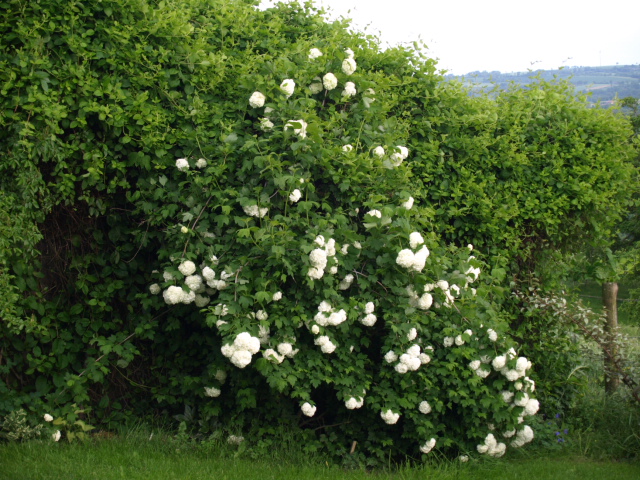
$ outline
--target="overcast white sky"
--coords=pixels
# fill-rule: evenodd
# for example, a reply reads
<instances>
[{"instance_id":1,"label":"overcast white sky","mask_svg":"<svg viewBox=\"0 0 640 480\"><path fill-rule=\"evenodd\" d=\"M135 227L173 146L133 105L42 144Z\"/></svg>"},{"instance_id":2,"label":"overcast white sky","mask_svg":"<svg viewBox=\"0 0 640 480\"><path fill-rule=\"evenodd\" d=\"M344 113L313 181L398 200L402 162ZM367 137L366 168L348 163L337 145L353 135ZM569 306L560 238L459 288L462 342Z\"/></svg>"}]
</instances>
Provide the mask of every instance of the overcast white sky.
<instances>
[{"instance_id":1,"label":"overcast white sky","mask_svg":"<svg viewBox=\"0 0 640 480\"><path fill-rule=\"evenodd\" d=\"M427 44L431 57L439 59L438 66L458 75L477 70L524 71L530 68L554 69L563 66L590 66L640 63L640 0L385 0L314 0L315 4L330 9L332 18L343 16L353 19L354 28L379 35L383 44L409 42L420 38ZM272 0L264 0L265 5Z\"/></svg>"}]
</instances>

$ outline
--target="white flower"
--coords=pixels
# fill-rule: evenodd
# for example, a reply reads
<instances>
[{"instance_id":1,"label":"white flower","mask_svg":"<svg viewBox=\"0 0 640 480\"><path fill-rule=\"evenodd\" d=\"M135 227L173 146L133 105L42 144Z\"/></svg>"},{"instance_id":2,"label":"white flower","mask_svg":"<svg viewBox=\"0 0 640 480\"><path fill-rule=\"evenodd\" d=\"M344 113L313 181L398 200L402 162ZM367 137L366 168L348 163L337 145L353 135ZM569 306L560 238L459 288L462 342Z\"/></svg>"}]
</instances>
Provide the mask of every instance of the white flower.
<instances>
[{"instance_id":1,"label":"white flower","mask_svg":"<svg viewBox=\"0 0 640 480\"><path fill-rule=\"evenodd\" d=\"M397 373L403 374L407 373L409 370L409 368L407 364L403 363L399 363L394 367Z\"/></svg>"},{"instance_id":2,"label":"white flower","mask_svg":"<svg viewBox=\"0 0 640 480\"><path fill-rule=\"evenodd\" d=\"M180 264L178 268L181 273L185 276L187 276L191 275L196 271L196 267L194 263L194 262L187 260Z\"/></svg>"},{"instance_id":3,"label":"white flower","mask_svg":"<svg viewBox=\"0 0 640 480\"><path fill-rule=\"evenodd\" d=\"M427 293L425 293L418 299L417 304L418 308L422 310L427 310L431 307L433 302L433 298L431 294Z\"/></svg>"},{"instance_id":4,"label":"white flower","mask_svg":"<svg viewBox=\"0 0 640 480\"><path fill-rule=\"evenodd\" d=\"M376 323L377 319L376 315L369 313L371 314L364 315L366 316L359 320L364 326L370 327L374 325Z\"/></svg>"},{"instance_id":5,"label":"white flower","mask_svg":"<svg viewBox=\"0 0 640 480\"><path fill-rule=\"evenodd\" d=\"M295 88L295 84L294 80L290 79L284 79L280 86L280 90L285 94L287 98L291 96L293 93Z\"/></svg>"},{"instance_id":6,"label":"white flower","mask_svg":"<svg viewBox=\"0 0 640 480\"><path fill-rule=\"evenodd\" d=\"M222 385L226 380L227 376L227 373L223 370L217 370L215 375L215 379L219 381Z\"/></svg>"},{"instance_id":7,"label":"white flower","mask_svg":"<svg viewBox=\"0 0 640 480\"><path fill-rule=\"evenodd\" d=\"M385 411L381 411L381 418L388 424L396 424L400 416L400 414L392 412L389 408Z\"/></svg>"},{"instance_id":8,"label":"white flower","mask_svg":"<svg viewBox=\"0 0 640 480\"><path fill-rule=\"evenodd\" d=\"M514 402L513 402L515 406L521 407L525 407L529 401L529 397L527 393L524 393L520 392L516 394Z\"/></svg>"},{"instance_id":9,"label":"white flower","mask_svg":"<svg viewBox=\"0 0 640 480\"><path fill-rule=\"evenodd\" d=\"M295 189L289 196L289 200L293 203L297 203L300 199L301 197L301 193L299 189Z\"/></svg>"},{"instance_id":10,"label":"white flower","mask_svg":"<svg viewBox=\"0 0 640 480\"><path fill-rule=\"evenodd\" d=\"M324 353L329 354L334 352L336 348L336 346L330 341L321 346L321 351Z\"/></svg>"},{"instance_id":11,"label":"white flower","mask_svg":"<svg viewBox=\"0 0 640 480\"><path fill-rule=\"evenodd\" d=\"M503 369L502 373L509 381L514 382L519 378L520 378L520 374L515 370L505 370Z\"/></svg>"},{"instance_id":12,"label":"white flower","mask_svg":"<svg viewBox=\"0 0 640 480\"><path fill-rule=\"evenodd\" d=\"M355 397L350 397L345 403L346 408L349 409L356 409L361 408L363 404L363 400L361 396L360 399L353 398Z\"/></svg>"},{"instance_id":13,"label":"white flower","mask_svg":"<svg viewBox=\"0 0 640 480\"><path fill-rule=\"evenodd\" d=\"M350 97L356 95L357 91L353 82L346 82L345 87L342 93L342 97Z\"/></svg>"},{"instance_id":14,"label":"white flower","mask_svg":"<svg viewBox=\"0 0 640 480\"><path fill-rule=\"evenodd\" d=\"M202 269L202 275L207 282L208 282L215 279L216 273L208 266Z\"/></svg>"},{"instance_id":15,"label":"white flower","mask_svg":"<svg viewBox=\"0 0 640 480\"><path fill-rule=\"evenodd\" d=\"M247 206L244 206L243 209L246 214L252 216L260 218L263 218L268 212L268 208L266 207L259 208L257 205L251 205Z\"/></svg>"},{"instance_id":16,"label":"white flower","mask_svg":"<svg viewBox=\"0 0 640 480\"><path fill-rule=\"evenodd\" d=\"M430 405L427 401L422 401L419 405L419 411L424 414L428 414L432 411L432 407Z\"/></svg>"},{"instance_id":17,"label":"white flower","mask_svg":"<svg viewBox=\"0 0 640 480\"><path fill-rule=\"evenodd\" d=\"M306 416L310 417L314 416L317 407L311 405L307 402L305 402L301 407L302 413Z\"/></svg>"},{"instance_id":18,"label":"white flower","mask_svg":"<svg viewBox=\"0 0 640 480\"><path fill-rule=\"evenodd\" d=\"M498 371L505 367L506 363L506 357L503 355L494 358L492 362L492 365L495 370Z\"/></svg>"},{"instance_id":19,"label":"white flower","mask_svg":"<svg viewBox=\"0 0 640 480\"><path fill-rule=\"evenodd\" d=\"M454 338L452 337L446 337L443 339L443 343L445 347L450 347L452 346L454 342Z\"/></svg>"},{"instance_id":20,"label":"white flower","mask_svg":"<svg viewBox=\"0 0 640 480\"><path fill-rule=\"evenodd\" d=\"M351 274L347 274L343 280L342 280L338 286L339 290L344 290L348 289L351 285L355 277Z\"/></svg>"},{"instance_id":21,"label":"white flower","mask_svg":"<svg viewBox=\"0 0 640 480\"><path fill-rule=\"evenodd\" d=\"M505 403L510 403L514 395L514 393L509 391L503 391L502 390L501 395Z\"/></svg>"},{"instance_id":22,"label":"white flower","mask_svg":"<svg viewBox=\"0 0 640 480\"><path fill-rule=\"evenodd\" d=\"M293 128L295 134L302 138L306 138L306 133L307 123L301 119L295 120L289 120L285 125L284 129L285 131L289 128ZM301 126L297 127L298 123Z\"/></svg>"},{"instance_id":23,"label":"white flower","mask_svg":"<svg viewBox=\"0 0 640 480\"><path fill-rule=\"evenodd\" d=\"M370 108L370 105L376 100L371 96L375 95L375 91L370 88L365 91L365 95L362 98L364 104L366 109Z\"/></svg>"},{"instance_id":24,"label":"white flower","mask_svg":"<svg viewBox=\"0 0 640 480\"><path fill-rule=\"evenodd\" d=\"M410 243L411 248L414 249L418 247L416 246L423 244L424 240L422 236L419 232L412 232L409 237Z\"/></svg>"},{"instance_id":25,"label":"white flower","mask_svg":"<svg viewBox=\"0 0 640 480\"><path fill-rule=\"evenodd\" d=\"M182 226L181 229L181 233L186 234L190 231L189 230L188 227L184 226Z\"/></svg>"},{"instance_id":26,"label":"white flower","mask_svg":"<svg viewBox=\"0 0 640 480\"><path fill-rule=\"evenodd\" d=\"M319 326L317 325L313 325L311 328L311 332L316 335L320 332Z\"/></svg>"},{"instance_id":27,"label":"white flower","mask_svg":"<svg viewBox=\"0 0 640 480\"><path fill-rule=\"evenodd\" d=\"M165 282L168 282L174 280L174 276L170 273L166 271L164 272L163 273L163 278Z\"/></svg>"},{"instance_id":28,"label":"white flower","mask_svg":"<svg viewBox=\"0 0 640 480\"><path fill-rule=\"evenodd\" d=\"M352 58L348 58L343 61L342 66L342 71L347 75L352 75L355 71L357 67L356 61Z\"/></svg>"},{"instance_id":29,"label":"white flower","mask_svg":"<svg viewBox=\"0 0 640 480\"><path fill-rule=\"evenodd\" d=\"M45 414L44 417L43 417L46 422L51 422L53 421L53 417L49 414Z\"/></svg>"},{"instance_id":30,"label":"white flower","mask_svg":"<svg viewBox=\"0 0 640 480\"><path fill-rule=\"evenodd\" d=\"M347 320L346 310L342 309L340 311L331 313L327 321L328 325L335 326L336 326L342 323Z\"/></svg>"},{"instance_id":31,"label":"white flower","mask_svg":"<svg viewBox=\"0 0 640 480\"><path fill-rule=\"evenodd\" d=\"M318 248L311 251L309 255L309 259L312 265L317 268L322 270L326 267L327 263L327 254L325 250L320 248Z\"/></svg>"},{"instance_id":32,"label":"white flower","mask_svg":"<svg viewBox=\"0 0 640 480\"><path fill-rule=\"evenodd\" d=\"M202 277L199 275L190 275L185 278L185 283L189 288L192 291L198 291L202 286Z\"/></svg>"},{"instance_id":33,"label":"white flower","mask_svg":"<svg viewBox=\"0 0 640 480\"><path fill-rule=\"evenodd\" d=\"M539 401L536 399L532 399L530 398L527 402L524 408L524 414L528 416L530 416L534 415L538 412L539 408Z\"/></svg>"},{"instance_id":34,"label":"white flower","mask_svg":"<svg viewBox=\"0 0 640 480\"><path fill-rule=\"evenodd\" d=\"M237 350L231 355L230 361L237 367L241 369L244 368L251 363L252 358L252 354L248 351L244 350Z\"/></svg>"},{"instance_id":35,"label":"white flower","mask_svg":"<svg viewBox=\"0 0 640 480\"><path fill-rule=\"evenodd\" d=\"M436 442L435 438L432 438L420 447L420 451L425 454L429 453L434 447L436 443Z\"/></svg>"},{"instance_id":36,"label":"white flower","mask_svg":"<svg viewBox=\"0 0 640 480\"><path fill-rule=\"evenodd\" d=\"M332 73L328 73L323 76L323 77L322 81L324 86L327 90L331 90L336 88L338 83L337 77Z\"/></svg>"},{"instance_id":37,"label":"white flower","mask_svg":"<svg viewBox=\"0 0 640 480\"><path fill-rule=\"evenodd\" d=\"M255 315L255 318L260 321L262 321L267 320L268 316L268 314L263 310L258 310Z\"/></svg>"},{"instance_id":38,"label":"white flower","mask_svg":"<svg viewBox=\"0 0 640 480\"><path fill-rule=\"evenodd\" d=\"M418 272L422 271L426 263L427 258L429 257L430 253L427 247L423 246L419 251L415 253L413 263L411 269Z\"/></svg>"},{"instance_id":39,"label":"white flower","mask_svg":"<svg viewBox=\"0 0 640 480\"><path fill-rule=\"evenodd\" d=\"M207 165L207 161L203 158L199 158L196 163L196 168L201 169L206 167Z\"/></svg>"},{"instance_id":40,"label":"white flower","mask_svg":"<svg viewBox=\"0 0 640 480\"><path fill-rule=\"evenodd\" d=\"M391 363L395 362L398 358L395 352L391 351L389 351L385 354L384 358L387 363Z\"/></svg>"},{"instance_id":41,"label":"white flower","mask_svg":"<svg viewBox=\"0 0 640 480\"><path fill-rule=\"evenodd\" d=\"M312 94L316 94L321 92L324 88L320 78L316 77L314 80L314 82L309 85L309 88Z\"/></svg>"},{"instance_id":42,"label":"white flower","mask_svg":"<svg viewBox=\"0 0 640 480\"><path fill-rule=\"evenodd\" d=\"M209 303L210 299L208 296L204 296L199 294L196 294L195 299L194 301L197 307L202 308L206 306Z\"/></svg>"},{"instance_id":43,"label":"white flower","mask_svg":"<svg viewBox=\"0 0 640 480\"><path fill-rule=\"evenodd\" d=\"M417 336L417 332L416 328L411 328L407 336L408 341L413 341Z\"/></svg>"},{"instance_id":44,"label":"white flower","mask_svg":"<svg viewBox=\"0 0 640 480\"><path fill-rule=\"evenodd\" d=\"M420 361L423 365L426 364L430 363L431 359L431 358L428 354L424 353L421 353L418 357Z\"/></svg>"},{"instance_id":45,"label":"white flower","mask_svg":"<svg viewBox=\"0 0 640 480\"><path fill-rule=\"evenodd\" d=\"M495 342L496 342L498 338L498 334L492 329L488 329L487 332L488 336L490 341Z\"/></svg>"},{"instance_id":46,"label":"white flower","mask_svg":"<svg viewBox=\"0 0 640 480\"><path fill-rule=\"evenodd\" d=\"M184 298L186 297L186 293L184 291L181 287L173 286L169 286L163 293L163 297L166 303L170 305L174 305L180 303L182 303Z\"/></svg>"},{"instance_id":47,"label":"white flower","mask_svg":"<svg viewBox=\"0 0 640 480\"><path fill-rule=\"evenodd\" d=\"M285 357L274 350L272 349L267 349L263 351L263 357L268 360L276 363L279 364L283 362Z\"/></svg>"},{"instance_id":48,"label":"white flower","mask_svg":"<svg viewBox=\"0 0 640 480\"><path fill-rule=\"evenodd\" d=\"M251 107L255 108L259 108L263 107L266 99L265 95L258 91L255 91L251 96L249 100L249 103Z\"/></svg>"},{"instance_id":49,"label":"white flower","mask_svg":"<svg viewBox=\"0 0 640 480\"><path fill-rule=\"evenodd\" d=\"M52 434L52 437L53 441L58 442L60 440L61 436L61 433L58 429L56 432Z\"/></svg>"},{"instance_id":50,"label":"white flower","mask_svg":"<svg viewBox=\"0 0 640 480\"><path fill-rule=\"evenodd\" d=\"M410 196L408 200L406 202L402 203L402 207L406 208L404 209L410 210L412 207L414 203L414 198Z\"/></svg>"},{"instance_id":51,"label":"white flower","mask_svg":"<svg viewBox=\"0 0 640 480\"><path fill-rule=\"evenodd\" d=\"M274 301L278 301L282 299L282 292L278 291L279 292L274 293L272 297L273 302Z\"/></svg>"},{"instance_id":52,"label":"white flower","mask_svg":"<svg viewBox=\"0 0 640 480\"><path fill-rule=\"evenodd\" d=\"M161 287L156 283L151 285L150 285L149 289L151 294L156 295L160 293L161 289Z\"/></svg>"},{"instance_id":53,"label":"white flower","mask_svg":"<svg viewBox=\"0 0 640 480\"><path fill-rule=\"evenodd\" d=\"M324 269L321 269L316 267L312 267L308 270L307 274L310 278L315 279L321 279L324 275Z\"/></svg>"},{"instance_id":54,"label":"white flower","mask_svg":"<svg viewBox=\"0 0 640 480\"><path fill-rule=\"evenodd\" d=\"M232 445L240 445L243 441L244 443L244 437L240 436L230 435L227 439L227 443L231 444Z\"/></svg>"},{"instance_id":55,"label":"white flower","mask_svg":"<svg viewBox=\"0 0 640 480\"><path fill-rule=\"evenodd\" d=\"M396 263L402 267L409 268L413 266L415 258L415 254L409 249L402 249L398 254L396 259Z\"/></svg>"},{"instance_id":56,"label":"white flower","mask_svg":"<svg viewBox=\"0 0 640 480\"><path fill-rule=\"evenodd\" d=\"M351 152L353 150L353 146L349 144L342 146L343 153L344 152Z\"/></svg>"},{"instance_id":57,"label":"white flower","mask_svg":"<svg viewBox=\"0 0 640 480\"><path fill-rule=\"evenodd\" d=\"M271 130L274 126L273 122L268 118L265 117L260 119L260 128L264 131Z\"/></svg>"},{"instance_id":58,"label":"white flower","mask_svg":"<svg viewBox=\"0 0 640 480\"><path fill-rule=\"evenodd\" d=\"M455 343L457 346L461 346L465 344L464 340L461 335L459 335L455 337Z\"/></svg>"},{"instance_id":59,"label":"white flower","mask_svg":"<svg viewBox=\"0 0 640 480\"><path fill-rule=\"evenodd\" d=\"M347 58L354 58L354 53L352 49L348 48L344 50L347 56Z\"/></svg>"},{"instance_id":60,"label":"white flower","mask_svg":"<svg viewBox=\"0 0 640 480\"><path fill-rule=\"evenodd\" d=\"M383 147L381 146L377 146L373 151L374 154L379 157L383 157L385 155L385 151Z\"/></svg>"},{"instance_id":61,"label":"white flower","mask_svg":"<svg viewBox=\"0 0 640 480\"><path fill-rule=\"evenodd\" d=\"M529 367L529 361L524 357L519 357L516 362L516 366L515 369L520 375L520 376L524 376L525 372Z\"/></svg>"},{"instance_id":62,"label":"white flower","mask_svg":"<svg viewBox=\"0 0 640 480\"><path fill-rule=\"evenodd\" d=\"M323 53L317 48L311 48L308 55L308 59L311 60L315 59L323 55Z\"/></svg>"},{"instance_id":63,"label":"white flower","mask_svg":"<svg viewBox=\"0 0 640 480\"><path fill-rule=\"evenodd\" d=\"M212 397L216 397L220 396L221 392L221 390L217 388L213 387L204 387L205 392L205 396Z\"/></svg>"},{"instance_id":64,"label":"white flower","mask_svg":"<svg viewBox=\"0 0 640 480\"><path fill-rule=\"evenodd\" d=\"M486 369L485 369L481 367L476 370L475 371L476 375L480 377L481 378L485 378L490 374L490 370Z\"/></svg>"},{"instance_id":65,"label":"white flower","mask_svg":"<svg viewBox=\"0 0 640 480\"><path fill-rule=\"evenodd\" d=\"M291 343L285 342L278 344L277 349L280 354L286 356L290 356L293 351L293 347Z\"/></svg>"},{"instance_id":66,"label":"white flower","mask_svg":"<svg viewBox=\"0 0 640 480\"><path fill-rule=\"evenodd\" d=\"M479 360L475 360L469 363L469 367L470 369L475 371L476 370L481 366L481 361Z\"/></svg>"},{"instance_id":67,"label":"white flower","mask_svg":"<svg viewBox=\"0 0 640 480\"><path fill-rule=\"evenodd\" d=\"M466 455L460 455L458 458L458 459L461 463L465 463L469 461L469 457Z\"/></svg>"},{"instance_id":68,"label":"white flower","mask_svg":"<svg viewBox=\"0 0 640 480\"><path fill-rule=\"evenodd\" d=\"M367 212L366 215L369 215L373 217L381 218L382 216L381 212L378 210L374 209Z\"/></svg>"},{"instance_id":69,"label":"white flower","mask_svg":"<svg viewBox=\"0 0 640 480\"><path fill-rule=\"evenodd\" d=\"M516 448L520 447L529 442L533 440L534 436L534 433L530 426L525 425L523 429L517 432L516 437L511 443L512 447Z\"/></svg>"},{"instance_id":70,"label":"white flower","mask_svg":"<svg viewBox=\"0 0 640 480\"><path fill-rule=\"evenodd\" d=\"M186 158L181 158L176 160L176 166L180 171L184 171L189 169L189 164Z\"/></svg>"}]
</instances>

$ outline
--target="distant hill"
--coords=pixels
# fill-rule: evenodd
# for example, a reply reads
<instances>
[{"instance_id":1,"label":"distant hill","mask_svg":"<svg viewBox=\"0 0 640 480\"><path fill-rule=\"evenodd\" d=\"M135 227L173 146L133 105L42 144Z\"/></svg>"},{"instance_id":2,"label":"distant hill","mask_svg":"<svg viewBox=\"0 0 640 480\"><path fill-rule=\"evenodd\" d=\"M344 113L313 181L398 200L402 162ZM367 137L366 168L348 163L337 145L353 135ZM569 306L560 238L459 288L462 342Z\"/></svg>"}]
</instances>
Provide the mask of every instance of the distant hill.
<instances>
[{"instance_id":1,"label":"distant hill","mask_svg":"<svg viewBox=\"0 0 640 480\"><path fill-rule=\"evenodd\" d=\"M578 91L590 93L589 98L592 103L600 102L604 107L612 104L615 98L622 98L630 96L640 99L640 65L614 65L612 66L588 67L567 67L555 70L532 70L527 72L507 73L496 71L489 72L483 71L471 72L462 76L446 75L446 78L459 80L471 85L474 90L489 89L497 85L501 88L506 88L511 81L520 84L527 84L531 82L531 77L538 75L547 80L558 78L566 79L573 83Z\"/></svg>"}]
</instances>

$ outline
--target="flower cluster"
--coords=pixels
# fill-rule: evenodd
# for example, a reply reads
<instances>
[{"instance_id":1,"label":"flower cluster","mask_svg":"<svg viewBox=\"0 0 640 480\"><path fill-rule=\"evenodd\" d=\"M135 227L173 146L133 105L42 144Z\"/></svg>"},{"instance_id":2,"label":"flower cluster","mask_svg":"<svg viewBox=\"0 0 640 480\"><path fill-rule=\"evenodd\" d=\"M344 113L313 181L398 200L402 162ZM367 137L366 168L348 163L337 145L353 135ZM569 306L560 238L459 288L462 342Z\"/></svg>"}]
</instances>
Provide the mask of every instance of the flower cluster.
<instances>
[{"instance_id":1,"label":"flower cluster","mask_svg":"<svg viewBox=\"0 0 640 480\"><path fill-rule=\"evenodd\" d=\"M265 95L258 91L255 91L251 96L249 100L249 103L251 107L256 108L260 108L264 106L266 98Z\"/></svg>"},{"instance_id":2,"label":"flower cluster","mask_svg":"<svg viewBox=\"0 0 640 480\"><path fill-rule=\"evenodd\" d=\"M234 343L221 346L221 351L224 356L230 359L233 364L239 368L243 368L250 364L252 359L252 355L257 353L260 349L260 340L256 337L251 336L248 332L242 332L235 337Z\"/></svg>"},{"instance_id":3,"label":"flower cluster","mask_svg":"<svg viewBox=\"0 0 640 480\"><path fill-rule=\"evenodd\" d=\"M307 402L306 402L301 406L301 410L304 415L310 417L314 416L315 413L317 408L316 406L313 406Z\"/></svg>"},{"instance_id":4,"label":"flower cluster","mask_svg":"<svg viewBox=\"0 0 640 480\"><path fill-rule=\"evenodd\" d=\"M221 393L221 390L217 388L213 387L204 387L205 392L205 396L216 398L214 397L219 397Z\"/></svg>"},{"instance_id":5,"label":"flower cluster","mask_svg":"<svg viewBox=\"0 0 640 480\"><path fill-rule=\"evenodd\" d=\"M335 265L336 246L334 238L325 242L324 236L319 235L314 242L321 248L316 248L309 253L309 260L312 266L307 273L308 276L313 279L321 279L324 275L329 259L333 259L334 264L330 272L333 274L337 273L337 265Z\"/></svg>"},{"instance_id":6,"label":"flower cluster","mask_svg":"<svg viewBox=\"0 0 640 480\"><path fill-rule=\"evenodd\" d=\"M364 313L366 315L358 320L365 326L370 327L376 323L377 319L376 315L374 315L375 306L373 302L368 302L365 306Z\"/></svg>"},{"instance_id":7,"label":"flower cluster","mask_svg":"<svg viewBox=\"0 0 640 480\"><path fill-rule=\"evenodd\" d=\"M381 412L380 414L385 423L390 424L396 424L400 417L400 414L396 413L389 409L386 410Z\"/></svg>"},{"instance_id":8,"label":"flower cluster","mask_svg":"<svg viewBox=\"0 0 640 480\"><path fill-rule=\"evenodd\" d=\"M269 209L266 207L258 207L257 203L252 205L248 205L243 207L244 212L248 215L255 217L262 218L266 216L268 212Z\"/></svg>"}]
</instances>

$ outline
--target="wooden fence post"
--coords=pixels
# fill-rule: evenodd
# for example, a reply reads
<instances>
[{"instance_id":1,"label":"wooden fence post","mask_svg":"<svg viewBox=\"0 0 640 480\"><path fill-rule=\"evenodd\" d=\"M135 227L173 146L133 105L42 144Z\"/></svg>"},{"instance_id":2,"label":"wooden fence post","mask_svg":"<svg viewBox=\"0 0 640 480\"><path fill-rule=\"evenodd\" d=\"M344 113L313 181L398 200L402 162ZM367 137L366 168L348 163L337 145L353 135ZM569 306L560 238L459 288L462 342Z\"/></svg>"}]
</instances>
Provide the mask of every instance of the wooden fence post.
<instances>
[{"instance_id":1,"label":"wooden fence post","mask_svg":"<svg viewBox=\"0 0 640 480\"><path fill-rule=\"evenodd\" d=\"M605 387L606 393L613 393L619 387L620 381L614 366L615 359L618 355L618 347L614 339L618 329L617 302L618 284L614 282L607 282L603 284L602 291L603 305L605 309L606 319L605 329L606 347L604 354Z\"/></svg>"}]
</instances>

